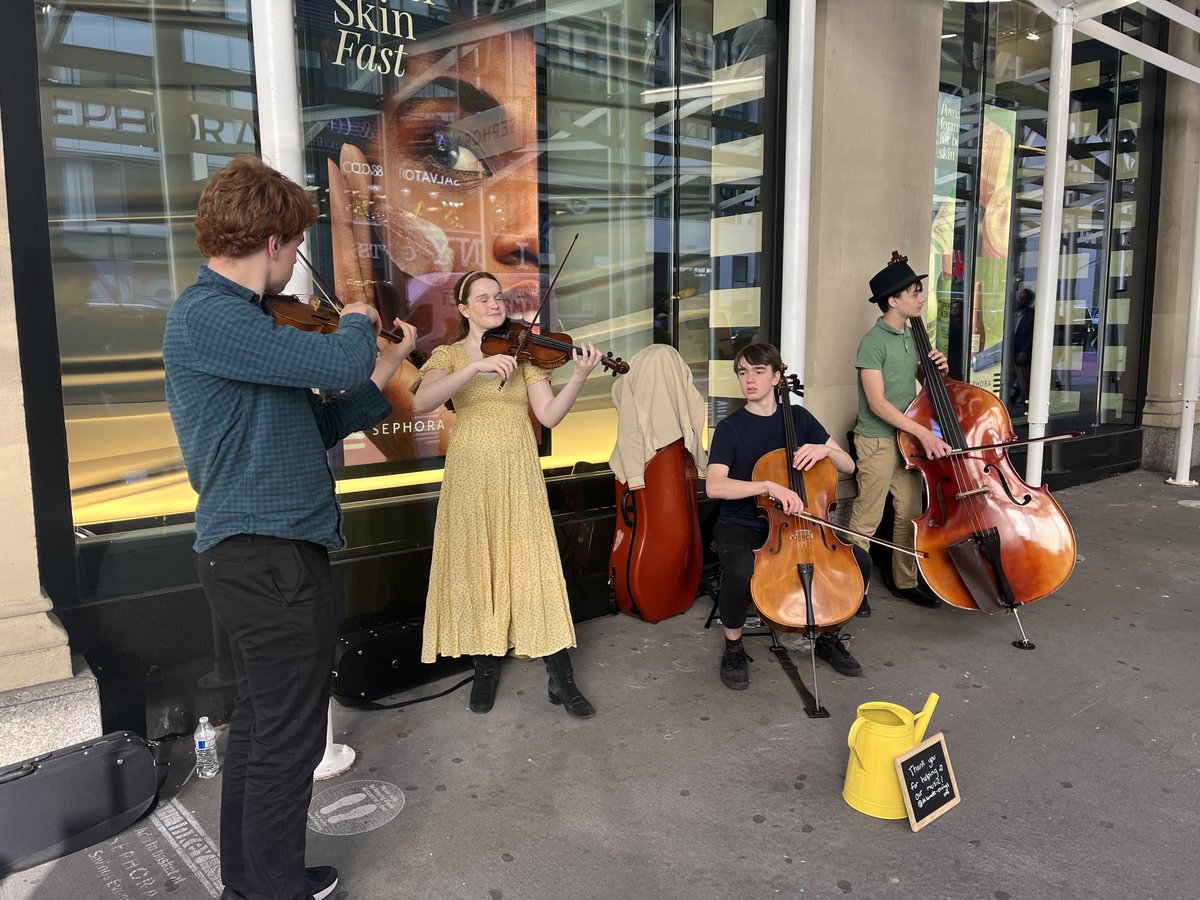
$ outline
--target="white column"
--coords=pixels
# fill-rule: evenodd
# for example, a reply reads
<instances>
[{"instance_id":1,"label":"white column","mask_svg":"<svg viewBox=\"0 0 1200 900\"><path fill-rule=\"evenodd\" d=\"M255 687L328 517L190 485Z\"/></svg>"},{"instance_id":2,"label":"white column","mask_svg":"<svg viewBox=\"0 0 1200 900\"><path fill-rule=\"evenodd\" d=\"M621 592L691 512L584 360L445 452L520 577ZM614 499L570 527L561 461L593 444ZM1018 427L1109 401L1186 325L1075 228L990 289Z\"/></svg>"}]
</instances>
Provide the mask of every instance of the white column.
<instances>
[{"instance_id":1,"label":"white column","mask_svg":"<svg viewBox=\"0 0 1200 900\"><path fill-rule=\"evenodd\" d=\"M1184 486L1195 486L1197 482L1190 478L1191 459L1197 400L1200 389L1200 188L1198 188L1191 282L1183 381L1181 419L1177 447L1176 469L1174 477L1167 479L1167 483Z\"/></svg>"},{"instance_id":2,"label":"white column","mask_svg":"<svg viewBox=\"0 0 1200 900\"><path fill-rule=\"evenodd\" d=\"M1042 217L1039 241L1038 270L1030 381L1029 438L1045 437L1049 416L1049 395L1051 383L1054 331L1058 298L1066 156L1066 145L1072 53L1072 28L1075 18L1074 9L1062 8L1056 12L1053 31L1050 73L1045 164L1042 200ZM1029 444L1025 480L1036 487L1042 483L1043 443Z\"/></svg>"},{"instance_id":3,"label":"white column","mask_svg":"<svg viewBox=\"0 0 1200 900\"><path fill-rule=\"evenodd\" d=\"M0 137L0 386L0 415L8 425L0 437L0 464L5 475L0 487L0 505L6 511L0 522L0 543L5 549L0 586L0 692L67 678L73 674L66 632L51 612L51 600L42 592L37 556L28 440L25 427L25 408L16 323L9 213L3 145ZM44 415L61 415L61 409L44 411ZM7 754L6 761L22 758Z\"/></svg>"},{"instance_id":4,"label":"white column","mask_svg":"<svg viewBox=\"0 0 1200 900\"><path fill-rule=\"evenodd\" d=\"M264 161L298 184L304 185L303 149L298 78L298 60L295 45L295 17L292 0L251 0L257 102L262 156ZM298 266L295 274L285 290L291 293L311 293L311 284L306 270Z\"/></svg>"},{"instance_id":5,"label":"white column","mask_svg":"<svg viewBox=\"0 0 1200 900\"><path fill-rule=\"evenodd\" d=\"M789 60L786 85L787 109L783 194L784 209L782 236L779 244L782 257L780 348L783 359L802 381L807 381L805 367L810 247L809 242L813 133L813 85L815 66L816 0L798 0L792 4L788 34Z\"/></svg>"}]
</instances>

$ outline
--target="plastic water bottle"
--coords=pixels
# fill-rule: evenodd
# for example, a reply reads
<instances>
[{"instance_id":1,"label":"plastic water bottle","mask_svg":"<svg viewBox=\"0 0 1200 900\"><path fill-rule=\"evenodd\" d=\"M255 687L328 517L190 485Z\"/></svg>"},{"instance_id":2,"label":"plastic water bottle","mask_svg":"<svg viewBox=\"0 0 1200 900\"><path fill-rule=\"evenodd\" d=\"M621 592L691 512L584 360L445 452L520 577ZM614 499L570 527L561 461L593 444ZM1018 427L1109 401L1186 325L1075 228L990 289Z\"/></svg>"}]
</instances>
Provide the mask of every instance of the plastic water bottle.
<instances>
[{"instance_id":1,"label":"plastic water bottle","mask_svg":"<svg viewBox=\"0 0 1200 900\"><path fill-rule=\"evenodd\" d=\"M198 777L204 779L212 778L217 775L220 769L217 750L216 732L209 722L208 717L201 717L194 733L196 760L196 772Z\"/></svg>"}]
</instances>

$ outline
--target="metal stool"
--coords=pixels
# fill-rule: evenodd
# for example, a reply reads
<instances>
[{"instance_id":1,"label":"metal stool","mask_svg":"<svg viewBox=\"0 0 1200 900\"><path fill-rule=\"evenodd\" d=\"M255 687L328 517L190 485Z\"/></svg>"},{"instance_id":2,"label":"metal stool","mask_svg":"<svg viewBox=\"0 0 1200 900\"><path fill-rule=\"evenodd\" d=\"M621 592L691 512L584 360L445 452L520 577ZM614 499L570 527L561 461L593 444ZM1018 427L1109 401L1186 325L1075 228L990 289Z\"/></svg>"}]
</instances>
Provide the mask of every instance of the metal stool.
<instances>
[{"instance_id":1,"label":"metal stool","mask_svg":"<svg viewBox=\"0 0 1200 900\"><path fill-rule=\"evenodd\" d=\"M770 650L777 658L784 672L803 701L806 715L810 718L829 718L829 712L821 706L817 695L804 684L795 665L788 654L787 648L782 645L775 630L764 622L757 612L748 612L742 636L762 636L771 638ZM719 598L722 569L719 562L706 565L702 571L701 586L707 587L714 604L703 627L710 629L714 619L719 620ZM813 663L814 688L815 686L815 647L809 650L814 654Z\"/></svg>"},{"instance_id":2,"label":"metal stool","mask_svg":"<svg viewBox=\"0 0 1200 900\"><path fill-rule=\"evenodd\" d=\"M702 571L701 586L707 588L708 593L712 600L712 607L704 625L705 629L710 629L714 620L719 621L719 597L722 573L720 562L715 562L705 566ZM746 622L743 629L743 636L770 636L774 644L778 642L777 637L773 629L766 625L756 611L748 611Z\"/></svg>"}]
</instances>

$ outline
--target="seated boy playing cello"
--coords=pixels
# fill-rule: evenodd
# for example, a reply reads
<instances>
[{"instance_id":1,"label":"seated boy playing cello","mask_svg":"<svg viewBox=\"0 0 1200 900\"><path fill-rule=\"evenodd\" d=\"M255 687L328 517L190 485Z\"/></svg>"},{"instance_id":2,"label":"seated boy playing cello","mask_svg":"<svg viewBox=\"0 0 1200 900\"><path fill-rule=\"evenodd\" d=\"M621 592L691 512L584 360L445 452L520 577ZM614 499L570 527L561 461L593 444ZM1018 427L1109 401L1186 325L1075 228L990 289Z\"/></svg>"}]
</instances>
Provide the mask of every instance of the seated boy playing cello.
<instances>
[{"instance_id":1,"label":"seated boy playing cello","mask_svg":"<svg viewBox=\"0 0 1200 900\"><path fill-rule=\"evenodd\" d=\"M747 405L718 423L709 452L706 495L722 500L714 535L722 570L719 604L725 642L720 668L720 679L730 690L745 690L749 685L748 660L741 638L751 598L750 585L754 567L754 550L762 546L769 532L767 521L759 515L753 498L767 493L789 516L804 509L799 495L787 486L769 481L752 481L754 466L764 454L786 447L784 424L775 391L783 375L783 363L778 350L770 343L755 343L743 349L734 360L734 368ZM798 448L792 465L798 470L807 470L827 456L841 473L852 474L856 465L809 412L799 405L791 405ZM825 632L816 637L815 654L845 676L859 676L862 667L848 651L839 632ZM865 585L869 582L872 561L864 549L852 548ZM866 610L865 599L860 614Z\"/></svg>"}]
</instances>

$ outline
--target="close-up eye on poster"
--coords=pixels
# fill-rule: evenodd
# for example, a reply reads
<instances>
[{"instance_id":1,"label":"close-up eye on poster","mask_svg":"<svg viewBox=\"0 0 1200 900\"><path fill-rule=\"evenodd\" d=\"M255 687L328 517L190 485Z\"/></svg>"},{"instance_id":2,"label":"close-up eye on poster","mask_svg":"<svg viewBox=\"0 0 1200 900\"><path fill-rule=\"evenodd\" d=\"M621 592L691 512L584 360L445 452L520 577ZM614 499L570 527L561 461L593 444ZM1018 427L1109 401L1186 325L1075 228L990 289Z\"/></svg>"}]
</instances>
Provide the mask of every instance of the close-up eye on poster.
<instances>
[{"instance_id":1,"label":"close-up eye on poster","mask_svg":"<svg viewBox=\"0 0 1200 900\"><path fill-rule=\"evenodd\" d=\"M338 0L305 0L298 16L307 175L319 188L322 217L317 230L320 257L332 264L332 281L342 302L364 301L376 306L387 323L399 316L419 331L417 350L384 391L395 410L388 419L343 445L343 463L347 468L380 463L402 464L443 456L454 413L444 407L423 415L411 409L418 367L433 348L462 338L454 287L466 272L485 270L498 278L507 314L557 332L552 297L539 312L545 283L539 276L539 263L548 256L540 214L538 56L541 14L536 4L508 4L499 12L468 16L455 4L407 3L403 10Z\"/></svg>"}]
</instances>

